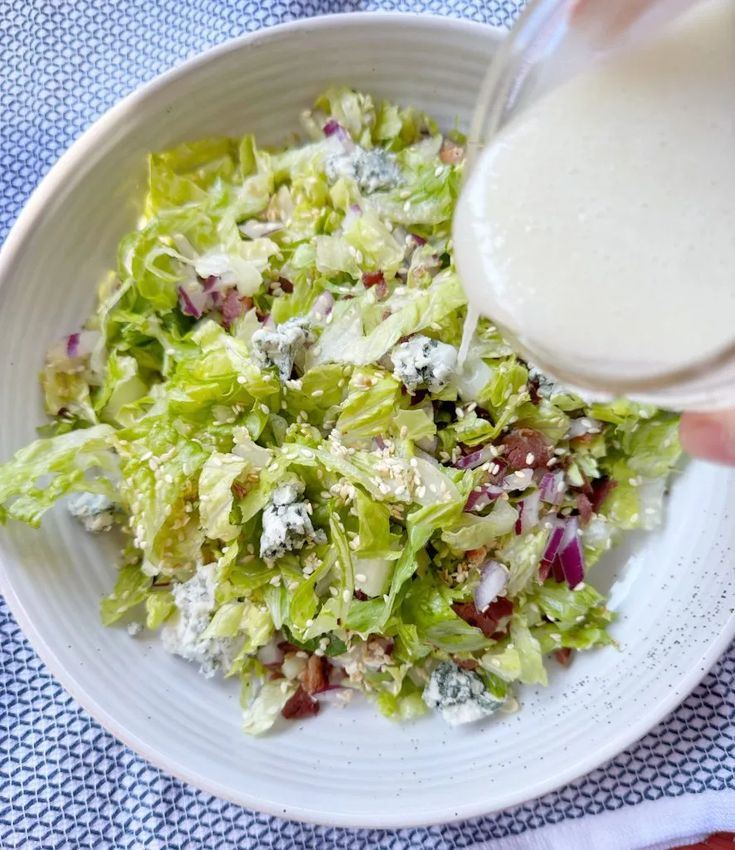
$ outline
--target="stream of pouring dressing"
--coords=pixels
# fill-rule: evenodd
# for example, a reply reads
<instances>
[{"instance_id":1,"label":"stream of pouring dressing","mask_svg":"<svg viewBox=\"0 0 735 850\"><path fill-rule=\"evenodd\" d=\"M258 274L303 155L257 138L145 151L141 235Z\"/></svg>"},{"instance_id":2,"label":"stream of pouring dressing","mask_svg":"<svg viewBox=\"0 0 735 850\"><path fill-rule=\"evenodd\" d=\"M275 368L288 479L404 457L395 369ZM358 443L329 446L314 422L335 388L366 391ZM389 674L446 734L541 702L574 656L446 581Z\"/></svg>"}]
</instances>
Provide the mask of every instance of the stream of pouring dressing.
<instances>
[{"instance_id":1,"label":"stream of pouring dressing","mask_svg":"<svg viewBox=\"0 0 735 850\"><path fill-rule=\"evenodd\" d=\"M714 356L735 341L735 0L707 0L667 26L655 38L607 59L557 88L512 120L478 159L461 196L455 216L453 233L458 270L472 307L507 328L541 362L592 381L646 377L674 371Z\"/></svg>"}]
</instances>

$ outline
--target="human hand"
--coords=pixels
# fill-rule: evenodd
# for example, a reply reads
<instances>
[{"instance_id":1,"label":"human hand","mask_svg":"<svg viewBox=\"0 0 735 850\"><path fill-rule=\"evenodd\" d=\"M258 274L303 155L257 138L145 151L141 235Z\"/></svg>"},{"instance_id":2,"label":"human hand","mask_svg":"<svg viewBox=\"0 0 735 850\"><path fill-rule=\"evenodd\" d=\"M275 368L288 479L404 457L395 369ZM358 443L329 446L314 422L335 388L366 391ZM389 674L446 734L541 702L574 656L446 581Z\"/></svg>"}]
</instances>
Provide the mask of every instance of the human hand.
<instances>
[{"instance_id":1,"label":"human hand","mask_svg":"<svg viewBox=\"0 0 735 850\"><path fill-rule=\"evenodd\" d=\"M735 465L735 410L714 413L685 413L682 418L680 428L680 436L683 447L688 454L710 461L723 464Z\"/></svg>"},{"instance_id":2,"label":"human hand","mask_svg":"<svg viewBox=\"0 0 735 850\"><path fill-rule=\"evenodd\" d=\"M584 31L586 37L593 45L604 46L624 36L637 36L640 32L661 26L695 4L698 0L614 0L575 0L571 5L572 21L576 29Z\"/></svg>"}]
</instances>

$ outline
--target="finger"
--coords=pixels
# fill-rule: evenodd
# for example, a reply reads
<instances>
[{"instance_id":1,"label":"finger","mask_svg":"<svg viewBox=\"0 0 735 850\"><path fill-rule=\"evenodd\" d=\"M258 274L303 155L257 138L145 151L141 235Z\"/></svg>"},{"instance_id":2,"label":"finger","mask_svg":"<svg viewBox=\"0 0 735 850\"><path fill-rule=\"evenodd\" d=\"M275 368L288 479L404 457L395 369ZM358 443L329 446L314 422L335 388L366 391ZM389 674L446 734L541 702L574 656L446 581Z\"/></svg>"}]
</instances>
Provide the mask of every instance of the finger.
<instances>
[{"instance_id":1,"label":"finger","mask_svg":"<svg viewBox=\"0 0 735 850\"><path fill-rule=\"evenodd\" d=\"M624 34L634 35L642 31L655 30L696 4L699 0L616 0L612 3L607 0L573 0L570 10L570 20L576 30L584 32L585 37L598 46L611 45Z\"/></svg>"},{"instance_id":2,"label":"finger","mask_svg":"<svg viewBox=\"0 0 735 850\"><path fill-rule=\"evenodd\" d=\"M735 465L735 410L716 413L686 413L682 418L680 428L680 436L683 447L690 455L719 463Z\"/></svg>"}]
</instances>

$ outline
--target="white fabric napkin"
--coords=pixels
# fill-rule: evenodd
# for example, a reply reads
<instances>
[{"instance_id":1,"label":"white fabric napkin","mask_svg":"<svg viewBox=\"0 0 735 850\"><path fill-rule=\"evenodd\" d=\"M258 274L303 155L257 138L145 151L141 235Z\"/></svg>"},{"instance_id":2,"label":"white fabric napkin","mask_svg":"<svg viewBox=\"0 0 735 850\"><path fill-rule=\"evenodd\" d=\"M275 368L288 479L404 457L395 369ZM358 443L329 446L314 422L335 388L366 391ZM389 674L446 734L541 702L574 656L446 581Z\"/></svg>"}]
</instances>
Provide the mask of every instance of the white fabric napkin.
<instances>
[{"instance_id":1,"label":"white fabric napkin","mask_svg":"<svg viewBox=\"0 0 735 850\"><path fill-rule=\"evenodd\" d=\"M527 832L522 835L479 843L471 850L664 850L698 842L715 832L735 829L735 790L687 795L644 803L597 815L567 820L562 823Z\"/></svg>"}]
</instances>

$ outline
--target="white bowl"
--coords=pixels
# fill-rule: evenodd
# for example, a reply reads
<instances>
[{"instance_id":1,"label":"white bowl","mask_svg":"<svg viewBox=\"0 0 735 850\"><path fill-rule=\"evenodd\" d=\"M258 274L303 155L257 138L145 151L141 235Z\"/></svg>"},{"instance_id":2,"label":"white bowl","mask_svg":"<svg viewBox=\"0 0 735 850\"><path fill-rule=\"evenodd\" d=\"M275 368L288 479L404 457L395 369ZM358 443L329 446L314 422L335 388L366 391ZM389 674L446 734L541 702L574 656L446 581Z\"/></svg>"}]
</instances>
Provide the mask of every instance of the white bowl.
<instances>
[{"instance_id":1,"label":"white bowl","mask_svg":"<svg viewBox=\"0 0 735 850\"><path fill-rule=\"evenodd\" d=\"M72 695L113 734L156 765L207 791L255 809L321 823L383 827L435 823L487 813L538 796L599 765L645 733L694 687L735 633L733 565L735 474L692 463L676 482L665 529L656 534L631 540L594 573L593 583L612 588L612 605L622 613L613 631L622 646L582 655L569 670L555 670L549 689L522 691L522 711L479 727L450 729L435 717L400 727L382 718L366 704L333 709L259 740L242 734L236 688L226 681L201 679L194 667L165 654L155 639L130 638L123 629L104 629L98 619L98 601L114 582L116 553L110 541L89 537L60 510L51 512L38 532L14 524L0 531L1 582L8 603L37 651ZM144 188L146 153L186 139L249 130L269 144L285 139L297 126L298 113L330 82L347 83L430 111L448 128L456 118L467 125L479 82L502 34L486 26L421 16L374 14L322 18L274 28L224 45L154 81L110 111L74 145L44 181L21 216L0 257L0 459L31 439L42 414L36 376L47 344L76 328L92 306L94 287L114 261L117 240L135 223Z\"/></svg>"}]
</instances>

